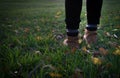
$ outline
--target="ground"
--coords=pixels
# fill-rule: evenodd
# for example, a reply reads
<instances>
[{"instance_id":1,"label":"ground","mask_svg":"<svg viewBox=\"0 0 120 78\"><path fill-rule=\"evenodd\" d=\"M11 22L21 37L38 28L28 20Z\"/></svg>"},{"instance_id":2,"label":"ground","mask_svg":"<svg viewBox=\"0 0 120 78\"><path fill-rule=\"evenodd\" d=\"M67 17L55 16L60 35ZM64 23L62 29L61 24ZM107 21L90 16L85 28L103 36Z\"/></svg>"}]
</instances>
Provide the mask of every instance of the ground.
<instances>
[{"instance_id":1,"label":"ground","mask_svg":"<svg viewBox=\"0 0 120 78\"><path fill-rule=\"evenodd\" d=\"M1 78L120 78L120 39L120 8L119 10L120 4L119 6L120 1L118 0L104 0L101 19L101 22L99 26L98 33L98 40L97 44L90 46L87 45L82 39L83 34L86 23L86 16L85 3L84 3L81 16L81 20L80 29L79 28L81 38L80 41L80 46L78 50L73 50L75 49L69 50L69 48L64 46L63 46L62 42L66 36L65 28L65 24L64 20L65 16L64 7L64 0L16 0L1 0L0 3L0 58L0 74ZM94 52L100 53L100 55L93 55Z\"/></svg>"}]
</instances>

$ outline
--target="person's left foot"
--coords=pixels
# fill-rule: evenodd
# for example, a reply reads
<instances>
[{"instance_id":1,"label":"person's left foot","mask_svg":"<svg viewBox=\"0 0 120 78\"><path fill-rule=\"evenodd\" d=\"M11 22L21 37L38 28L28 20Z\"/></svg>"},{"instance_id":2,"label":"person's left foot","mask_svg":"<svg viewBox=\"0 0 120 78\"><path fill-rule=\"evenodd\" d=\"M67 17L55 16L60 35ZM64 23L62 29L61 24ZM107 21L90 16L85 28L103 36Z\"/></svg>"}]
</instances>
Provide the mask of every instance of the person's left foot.
<instances>
[{"instance_id":1,"label":"person's left foot","mask_svg":"<svg viewBox=\"0 0 120 78\"><path fill-rule=\"evenodd\" d=\"M90 31L86 29L85 28L85 33L83 37L87 44L92 44L96 43L97 39L97 32L95 31Z\"/></svg>"}]
</instances>

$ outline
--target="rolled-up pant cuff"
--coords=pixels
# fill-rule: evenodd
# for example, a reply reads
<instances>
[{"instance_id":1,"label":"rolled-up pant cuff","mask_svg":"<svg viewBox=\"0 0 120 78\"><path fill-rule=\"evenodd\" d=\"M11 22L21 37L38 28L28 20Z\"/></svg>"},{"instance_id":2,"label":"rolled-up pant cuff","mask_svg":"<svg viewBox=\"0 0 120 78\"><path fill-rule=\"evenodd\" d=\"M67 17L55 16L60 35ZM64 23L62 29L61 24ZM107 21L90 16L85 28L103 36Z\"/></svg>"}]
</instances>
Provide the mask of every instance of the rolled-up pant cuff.
<instances>
[{"instance_id":1,"label":"rolled-up pant cuff","mask_svg":"<svg viewBox=\"0 0 120 78\"><path fill-rule=\"evenodd\" d=\"M78 29L73 30L72 28L72 30L70 29L65 30L67 31L67 36L78 36L79 32Z\"/></svg>"}]
</instances>

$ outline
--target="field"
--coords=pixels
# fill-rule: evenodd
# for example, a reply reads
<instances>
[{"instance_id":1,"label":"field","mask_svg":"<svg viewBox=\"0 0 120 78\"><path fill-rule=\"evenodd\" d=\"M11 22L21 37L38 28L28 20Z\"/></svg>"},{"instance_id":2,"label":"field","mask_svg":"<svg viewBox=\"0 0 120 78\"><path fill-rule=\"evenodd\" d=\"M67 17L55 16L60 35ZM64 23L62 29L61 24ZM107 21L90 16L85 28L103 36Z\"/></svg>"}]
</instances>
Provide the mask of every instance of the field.
<instances>
[{"instance_id":1,"label":"field","mask_svg":"<svg viewBox=\"0 0 120 78\"><path fill-rule=\"evenodd\" d=\"M62 43L66 36L64 18L65 20L64 4L64 0L1 0L0 3L0 78L120 78L120 23L120 8L119 10L120 4L119 6L120 1L118 0L104 0L101 19L101 23L98 30L98 39L99 37L97 44L90 46L86 45L86 44L82 39L83 33L84 35L84 30L86 23L86 16L85 1L84 3L81 16L80 33L81 38L80 41L80 46L78 50L68 50L70 49L62 44ZM100 53L100 55L93 55L94 51L96 53Z\"/></svg>"}]
</instances>

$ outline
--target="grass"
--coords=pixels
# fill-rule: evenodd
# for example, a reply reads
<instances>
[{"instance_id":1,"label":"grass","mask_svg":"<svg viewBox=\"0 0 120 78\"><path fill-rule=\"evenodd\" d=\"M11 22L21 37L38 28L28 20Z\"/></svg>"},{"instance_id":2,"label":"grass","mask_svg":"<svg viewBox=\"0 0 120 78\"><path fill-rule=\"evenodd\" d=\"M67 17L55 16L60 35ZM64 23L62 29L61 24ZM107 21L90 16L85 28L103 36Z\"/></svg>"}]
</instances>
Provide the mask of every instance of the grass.
<instances>
[{"instance_id":1,"label":"grass","mask_svg":"<svg viewBox=\"0 0 120 78\"><path fill-rule=\"evenodd\" d=\"M21 0L10 0L12 1L6 0L1 0L0 3L0 58L0 74L1 78L61 78L76 78L80 77L89 78L119 78L120 76L120 39L119 41L120 35L120 16L119 3L120 1L116 0L114 1L104 0L104 3L102 12L101 23L99 27L98 34L99 39L97 45L90 48L89 49L83 40L81 44L80 43L80 48L73 53L69 53L72 52L66 47L62 45L62 42L65 37L66 33L65 34L64 11L64 0L50 0L52 1L46 0L30 0L32 1L26 0L27 1ZM101 56L95 57L98 58L96 65L91 59L92 54L85 54L86 50L87 48L87 51L94 52L99 51L104 53ZM81 23L80 32L83 36L83 31L85 27L86 23L85 10L85 5L83 5L83 10L81 16L82 21ZM107 51L107 55L105 54Z\"/></svg>"}]
</instances>

